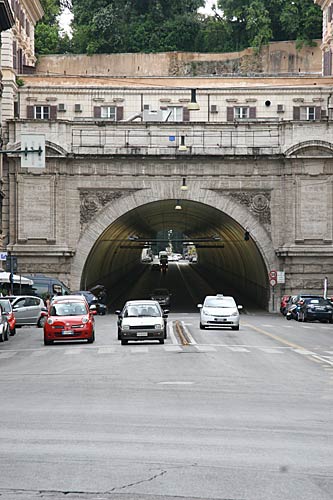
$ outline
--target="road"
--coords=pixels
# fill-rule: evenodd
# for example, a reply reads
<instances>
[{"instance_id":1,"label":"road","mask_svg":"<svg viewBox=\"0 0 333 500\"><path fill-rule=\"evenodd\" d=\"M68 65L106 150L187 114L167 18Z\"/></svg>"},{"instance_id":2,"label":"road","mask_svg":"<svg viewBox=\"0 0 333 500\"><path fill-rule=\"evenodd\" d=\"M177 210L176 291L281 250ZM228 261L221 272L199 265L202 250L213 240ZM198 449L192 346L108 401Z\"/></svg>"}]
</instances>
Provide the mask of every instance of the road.
<instances>
[{"instance_id":1,"label":"road","mask_svg":"<svg viewBox=\"0 0 333 500\"><path fill-rule=\"evenodd\" d=\"M0 444L0 500L74 499L81 500L209 500L332 500L333 482L333 327L329 324L288 322L279 315L249 310L241 316L241 330L220 329L200 330L196 309L180 311L173 305L169 318L169 336L164 346L154 343L137 343L121 346L116 337L116 316L112 314L96 317L96 342L91 345L80 343L61 344L45 347L42 341L42 330L33 327L20 329L15 337L0 346L0 385L1 407ZM182 346L175 327L177 320L182 325L191 343Z\"/></svg>"}]
</instances>

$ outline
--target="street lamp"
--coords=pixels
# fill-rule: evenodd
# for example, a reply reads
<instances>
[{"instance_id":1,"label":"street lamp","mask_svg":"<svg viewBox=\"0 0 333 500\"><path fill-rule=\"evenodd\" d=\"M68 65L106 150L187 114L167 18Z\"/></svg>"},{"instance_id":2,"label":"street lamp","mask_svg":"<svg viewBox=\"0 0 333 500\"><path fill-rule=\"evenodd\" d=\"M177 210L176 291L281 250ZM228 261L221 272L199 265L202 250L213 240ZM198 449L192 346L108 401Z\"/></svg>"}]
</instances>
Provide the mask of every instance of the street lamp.
<instances>
[{"instance_id":1,"label":"street lamp","mask_svg":"<svg viewBox=\"0 0 333 500\"><path fill-rule=\"evenodd\" d=\"M188 110L195 111L200 110L200 107L196 100L196 89L191 89L191 100L187 107Z\"/></svg>"},{"instance_id":2,"label":"street lamp","mask_svg":"<svg viewBox=\"0 0 333 500\"><path fill-rule=\"evenodd\" d=\"M178 199L175 207L173 208L176 210L182 210L182 207L180 203L180 200Z\"/></svg>"}]
</instances>

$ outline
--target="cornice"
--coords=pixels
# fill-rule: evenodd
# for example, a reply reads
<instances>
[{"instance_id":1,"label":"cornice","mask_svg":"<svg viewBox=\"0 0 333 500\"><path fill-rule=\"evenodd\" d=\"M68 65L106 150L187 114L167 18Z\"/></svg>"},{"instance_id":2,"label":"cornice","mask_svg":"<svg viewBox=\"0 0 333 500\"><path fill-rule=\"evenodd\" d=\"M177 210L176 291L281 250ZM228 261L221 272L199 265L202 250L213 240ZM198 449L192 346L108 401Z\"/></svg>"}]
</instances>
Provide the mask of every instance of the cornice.
<instances>
[{"instance_id":1,"label":"cornice","mask_svg":"<svg viewBox=\"0 0 333 500\"><path fill-rule=\"evenodd\" d=\"M15 21L12 11L7 0L0 0L0 32L9 29L14 25Z\"/></svg>"},{"instance_id":2,"label":"cornice","mask_svg":"<svg viewBox=\"0 0 333 500\"><path fill-rule=\"evenodd\" d=\"M21 3L26 11L32 18L34 22L34 24L44 16L44 12L41 4L39 0L20 0Z\"/></svg>"}]
</instances>

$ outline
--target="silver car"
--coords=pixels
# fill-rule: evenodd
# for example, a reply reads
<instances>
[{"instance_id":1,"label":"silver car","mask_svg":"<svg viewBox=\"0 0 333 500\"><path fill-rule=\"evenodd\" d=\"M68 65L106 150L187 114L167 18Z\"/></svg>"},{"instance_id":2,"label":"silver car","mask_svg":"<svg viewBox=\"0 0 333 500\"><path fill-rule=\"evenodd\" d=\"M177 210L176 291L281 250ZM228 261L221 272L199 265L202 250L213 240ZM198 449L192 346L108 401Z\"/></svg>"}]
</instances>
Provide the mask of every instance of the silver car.
<instances>
[{"instance_id":1,"label":"silver car","mask_svg":"<svg viewBox=\"0 0 333 500\"><path fill-rule=\"evenodd\" d=\"M243 307L240 305L237 306L233 297L229 296L225 296L221 294L218 294L214 296L206 296L203 304L198 304L198 308L200 309L200 329L205 329L206 327L227 326L231 327L232 330L239 330L239 324L240 318L239 311Z\"/></svg>"},{"instance_id":2,"label":"silver car","mask_svg":"<svg viewBox=\"0 0 333 500\"><path fill-rule=\"evenodd\" d=\"M40 298L35 296L18 296L14 297L8 297L11 302L13 313L16 319L16 327L32 325L42 327L47 314L47 310L45 307L44 301Z\"/></svg>"},{"instance_id":3,"label":"silver car","mask_svg":"<svg viewBox=\"0 0 333 500\"><path fill-rule=\"evenodd\" d=\"M126 303L122 311L119 310L115 313L118 314L118 340L120 340L122 345L126 344L130 341L158 340L162 345L166 336L166 319L168 314L168 310L162 310L158 302L153 300L134 300L126 302Z\"/></svg>"}]
</instances>

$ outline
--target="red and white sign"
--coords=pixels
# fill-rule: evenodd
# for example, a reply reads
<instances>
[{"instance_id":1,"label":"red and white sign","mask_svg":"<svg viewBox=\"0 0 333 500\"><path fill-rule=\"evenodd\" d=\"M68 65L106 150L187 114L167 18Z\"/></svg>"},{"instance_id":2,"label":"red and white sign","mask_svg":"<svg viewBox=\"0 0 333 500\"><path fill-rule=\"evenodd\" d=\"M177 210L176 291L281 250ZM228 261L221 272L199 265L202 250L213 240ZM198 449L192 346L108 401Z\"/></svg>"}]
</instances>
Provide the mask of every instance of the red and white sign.
<instances>
[{"instance_id":1,"label":"red and white sign","mask_svg":"<svg viewBox=\"0 0 333 500\"><path fill-rule=\"evenodd\" d=\"M270 280L270 284L272 287L276 286L277 282L276 279L271 278Z\"/></svg>"},{"instance_id":2,"label":"red and white sign","mask_svg":"<svg viewBox=\"0 0 333 500\"><path fill-rule=\"evenodd\" d=\"M269 279L276 280L277 278L277 271L275 270L271 270L269 273Z\"/></svg>"}]
</instances>

